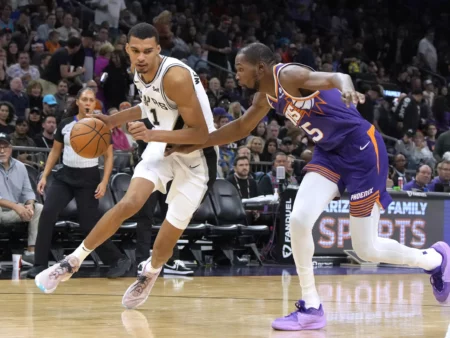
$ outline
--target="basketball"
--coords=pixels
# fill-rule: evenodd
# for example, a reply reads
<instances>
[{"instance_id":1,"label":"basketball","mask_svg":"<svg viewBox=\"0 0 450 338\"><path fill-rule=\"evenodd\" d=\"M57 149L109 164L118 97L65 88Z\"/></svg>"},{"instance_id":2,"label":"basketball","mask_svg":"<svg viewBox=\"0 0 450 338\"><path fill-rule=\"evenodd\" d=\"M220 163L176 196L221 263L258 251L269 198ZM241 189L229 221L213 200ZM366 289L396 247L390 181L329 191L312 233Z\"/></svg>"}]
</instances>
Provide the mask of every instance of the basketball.
<instances>
[{"instance_id":1,"label":"basketball","mask_svg":"<svg viewBox=\"0 0 450 338\"><path fill-rule=\"evenodd\" d=\"M85 158L96 158L104 154L111 142L111 132L101 120L94 118L84 118L76 123L71 130L70 139L70 143L75 152L79 155Z\"/></svg>"}]
</instances>

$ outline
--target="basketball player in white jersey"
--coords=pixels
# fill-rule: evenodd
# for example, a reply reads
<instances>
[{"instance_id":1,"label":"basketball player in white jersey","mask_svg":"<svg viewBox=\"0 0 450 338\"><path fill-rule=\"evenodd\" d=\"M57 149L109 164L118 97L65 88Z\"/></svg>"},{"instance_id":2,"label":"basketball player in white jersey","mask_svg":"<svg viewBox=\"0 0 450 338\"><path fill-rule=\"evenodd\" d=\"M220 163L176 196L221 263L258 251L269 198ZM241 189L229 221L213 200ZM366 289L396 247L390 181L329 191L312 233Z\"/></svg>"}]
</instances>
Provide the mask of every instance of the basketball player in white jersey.
<instances>
[{"instance_id":1,"label":"basketball player in white jersey","mask_svg":"<svg viewBox=\"0 0 450 338\"><path fill-rule=\"evenodd\" d=\"M177 59L160 56L159 34L151 24L139 23L130 30L126 50L130 58L132 67L135 71L134 82L139 90L142 101L138 106L123 111L112 116L93 115L107 124L110 129L130 121L129 130L135 139L149 142L143 155L143 159L137 166L128 190L123 199L104 215L84 241L74 252L61 261L36 276L35 283L45 293L52 293L61 281L66 281L77 271L85 258L96 248L115 233L123 222L138 212L154 190L166 193L166 184L173 179L172 185L167 197L168 209L167 215L155 240L152 256L146 262L141 274L125 293L122 303L126 308L134 308L145 302L164 264L172 255L173 249L193 215L201 203L208 189L216 178L217 162L217 151L212 147L194 152L188 155L173 154L175 156L163 157L168 144L202 144L206 142L209 133L215 130L208 98L198 76L193 70ZM149 131L142 122L130 122L147 117L156 128Z\"/></svg>"}]
</instances>

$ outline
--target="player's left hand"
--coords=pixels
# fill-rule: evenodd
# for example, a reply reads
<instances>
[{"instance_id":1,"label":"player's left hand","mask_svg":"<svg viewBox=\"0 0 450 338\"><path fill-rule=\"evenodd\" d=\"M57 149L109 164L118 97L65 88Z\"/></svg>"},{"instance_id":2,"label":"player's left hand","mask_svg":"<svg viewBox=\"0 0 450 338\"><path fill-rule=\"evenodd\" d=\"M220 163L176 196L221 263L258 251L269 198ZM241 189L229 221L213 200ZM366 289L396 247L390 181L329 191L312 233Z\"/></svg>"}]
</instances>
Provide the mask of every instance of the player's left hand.
<instances>
[{"instance_id":1,"label":"player's left hand","mask_svg":"<svg viewBox=\"0 0 450 338\"><path fill-rule=\"evenodd\" d=\"M347 107L350 107L351 102L352 103L356 106L359 103L363 104L365 101L365 95L353 90L354 91L346 91L342 92L342 99L344 103L345 103Z\"/></svg>"},{"instance_id":2,"label":"player's left hand","mask_svg":"<svg viewBox=\"0 0 450 338\"><path fill-rule=\"evenodd\" d=\"M135 140L141 140L145 142L151 142L151 130L150 130L146 127L144 123L139 121L140 122L130 122L128 125L128 130Z\"/></svg>"},{"instance_id":3,"label":"player's left hand","mask_svg":"<svg viewBox=\"0 0 450 338\"><path fill-rule=\"evenodd\" d=\"M102 198L105 194L107 187L107 183L105 182L101 182L97 187L95 191L95 198L98 199Z\"/></svg>"}]
</instances>

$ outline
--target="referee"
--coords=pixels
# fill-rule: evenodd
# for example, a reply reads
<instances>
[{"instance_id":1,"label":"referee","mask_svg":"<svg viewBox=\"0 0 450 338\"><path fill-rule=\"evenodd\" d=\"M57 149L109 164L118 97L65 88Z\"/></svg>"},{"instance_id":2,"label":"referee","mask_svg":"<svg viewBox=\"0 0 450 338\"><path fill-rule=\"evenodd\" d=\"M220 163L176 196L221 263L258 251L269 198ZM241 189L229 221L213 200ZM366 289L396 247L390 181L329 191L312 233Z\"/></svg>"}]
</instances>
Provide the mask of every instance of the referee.
<instances>
[{"instance_id":1,"label":"referee","mask_svg":"<svg viewBox=\"0 0 450 338\"><path fill-rule=\"evenodd\" d=\"M91 88L83 88L78 93L77 98L68 111L68 116L61 121L55 133L53 146L46 163L43 175L38 185L38 192L43 194L49 175L63 152L63 167L54 174L54 180L48 188L43 210L39 221L38 232L35 249L35 265L28 273L28 278L33 278L48 267L48 256L51 246L53 229L60 213L75 196L81 229L88 234L101 216L98 208L99 204L98 200L104 196L113 167L113 149L111 144L104 155L104 175L102 181L98 165L98 158L92 159L84 158L75 153L70 144L70 134L73 127L78 121L86 117L86 114L93 112L96 102L95 94ZM131 263L109 239L96 250L104 263L111 266L106 276L111 278L123 276L130 267Z\"/></svg>"}]
</instances>

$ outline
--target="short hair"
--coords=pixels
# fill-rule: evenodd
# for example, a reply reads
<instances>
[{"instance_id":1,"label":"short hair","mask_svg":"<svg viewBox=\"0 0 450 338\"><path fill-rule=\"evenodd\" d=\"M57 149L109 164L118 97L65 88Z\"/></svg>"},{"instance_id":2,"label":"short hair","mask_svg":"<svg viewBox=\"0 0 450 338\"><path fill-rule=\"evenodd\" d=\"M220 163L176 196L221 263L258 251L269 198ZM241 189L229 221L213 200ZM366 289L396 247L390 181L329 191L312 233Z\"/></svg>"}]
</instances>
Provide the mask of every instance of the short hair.
<instances>
[{"instance_id":1,"label":"short hair","mask_svg":"<svg viewBox=\"0 0 450 338\"><path fill-rule=\"evenodd\" d=\"M48 114L50 115L44 115L42 121L42 123L46 122L48 118L55 118L56 121L56 116L52 114Z\"/></svg>"},{"instance_id":2,"label":"short hair","mask_svg":"<svg viewBox=\"0 0 450 338\"><path fill-rule=\"evenodd\" d=\"M246 60L250 63L255 64L262 62L268 65L276 64L275 54L271 51L269 47L261 43L256 42L248 45L241 49L238 53L244 55Z\"/></svg>"},{"instance_id":3,"label":"short hair","mask_svg":"<svg viewBox=\"0 0 450 338\"><path fill-rule=\"evenodd\" d=\"M239 146L237 149L237 151L238 153L241 149L248 148L246 149L250 150L248 146L246 145L241 145L243 146Z\"/></svg>"},{"instance_id":4,"label":"short hair","mask_svg":"<svg viewBox=\"0 0 450 338\"><path fill-rule=\"evenodd\" d=\"M29 52L25 51L19 51L18 56L19 54L19 58L21 54L22 55L27 54L25 55L30 56Z\"/></svg>"},{"instance_id":5,"label":"short hair","mask_svg":"<svg viewBox=\"0 0 450 338\"><path fill-rule=\"evenodd\" d=\"M59 87L59 84L63 82L64 83L68 86L70 85L69 81L65 79L60 79L57 84L58 84Z\"/></svg>"},{"instance_id":6,"label":"short hair","mask_svg":"<svg viewBox=\"0 0 450 338\"><path fill-rule=\"evenodd\" d=\"M416 174L420 172L421 168L425 166L429 168L430 168L431 172L433 171L431 167L429 165L425 164L419 164L416 169Z\"/></svg>"},{"instance_id":7,"label":"short hair","mask_svg":"<svg viewBox=\"0 0 450 338\"><path fill-rule=\"evenodd\" d=\"M273 157L273 162L275 162L275 161L278 155L279 156L283 156L287 157L286 153L285 153L281 151L278 151L274 153L272 159Z\"/></svg>"},{"instance_id":8,"label":"short hair","mask_svg":"<svg viewBox=\"0 0 450 338\"><path fill-rule=\"evenodd\" d=\"M129 42L132 36L142 40L153 38L155 38L156 41L159 45L159 36L158 32L154 26L150 24L146 23L139 23L132 27L129 32L127 37Z\"/></svg>"},{"instance_id":9,"label":"short hair","mask_svg":"<svg viewBox=\"0 0 450 338\"><path fill-rule=\"evenodd\" d=\"M100 56L104 56L108 54L108 53L112 53L114 51L114 47L111 43L107 42L101 46L99 50L99 54Z\"/></svg>"},{"instance_id":10,"label":"short hair","mask_svg":"<svg viewBox=\"0 0 450 338\"><path fill-rule=\"evenodd\" d=\"M246 160L247 161L250 163L250 161L248 157L244 156L240 156L236 158L235 158L234 162L234 166L237 166L238 162L242 160Z\"/></svg>"},{"instance_id":11,"label":"short hair","mask_svg":"<svg viewBox=\"0 0 450 338\"><path fill-rule=\"evenodd\" d=\"M450 161L448 160L444 160L439 163L441 166L442 168L442 165L446 164L450 165Z\"/></svg>"},{"instance_id":12,"label":"short hair","mask_svg":"<svg viewBox=\"0 0 450 338\"><path fill-rule=\"evenodd\" d=\"M67 42L67 47L70 47L68 48L73 49L80 46L81 44L82 43L80 38L76 36L73 36L69 38Z\"/></svg>"},{"instance_id":13,"label":"short hair","mask_svg":"<svg viewBox=\"0 0 450 338\"><path fill-rule=\"evenodd\" d=\"M22 117L18 117L16 121L16 126L19 125L24 124L24 123L28 125L29 125L28 120L26 120L26 119Z\"/></svg>"}]
</instances>

